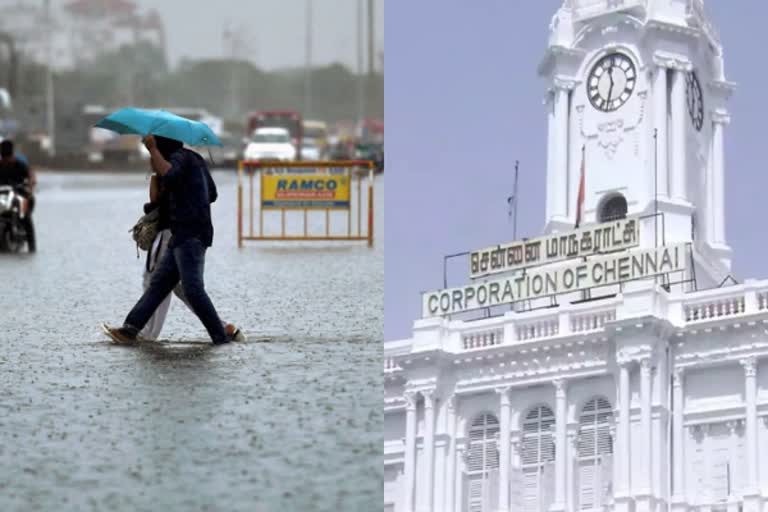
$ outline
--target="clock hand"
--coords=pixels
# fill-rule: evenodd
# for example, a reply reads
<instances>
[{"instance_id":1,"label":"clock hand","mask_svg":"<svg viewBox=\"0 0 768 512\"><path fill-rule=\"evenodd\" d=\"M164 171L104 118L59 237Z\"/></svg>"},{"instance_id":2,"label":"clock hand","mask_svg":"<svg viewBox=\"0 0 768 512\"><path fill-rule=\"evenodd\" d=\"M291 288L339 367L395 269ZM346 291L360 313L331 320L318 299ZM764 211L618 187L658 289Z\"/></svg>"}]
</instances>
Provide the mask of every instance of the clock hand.
<instances>
[{"instance_id":1,"label":"clock hand","mask_svg":"<svg viewBox=\"0 0 768 512\"><path fill-rule=\"evenodd\" d=\"M612 92L614 86L614 82L612 74L614 68L615 67L611 66L608 71L609 78L610 82L610 86L608 92L608 98L607 100L610 105L611 100Z\"/></svg>"}]
</instances>

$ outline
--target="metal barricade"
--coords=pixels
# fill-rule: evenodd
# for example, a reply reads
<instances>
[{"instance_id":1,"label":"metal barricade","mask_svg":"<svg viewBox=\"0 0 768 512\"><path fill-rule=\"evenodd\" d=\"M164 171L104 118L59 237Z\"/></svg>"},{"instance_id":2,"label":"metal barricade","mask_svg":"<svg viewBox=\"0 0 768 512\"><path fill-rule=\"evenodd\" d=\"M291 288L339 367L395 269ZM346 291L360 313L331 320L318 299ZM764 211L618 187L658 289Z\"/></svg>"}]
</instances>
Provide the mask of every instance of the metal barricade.
<instances>
[{"instance_id":1,"label":"metal barricade","mask_svg":"<svg viewBox=\"0 0 768 512\"><path fill-rule=\"evenodd\" d=\"M369 247L373 247L374 217L374 162L365 160L345 161L238 161L238 207L237 217L238 247L243 247L243 240L266 241L367 241ZM325 234L310 234L308 228L308 218L310 211L325 211ZM303 211L303 232L298 234L286 232L286 216L289 211ZM346 234L331 234L331 211L346 211ZM264 218L266 212L277 212L280 216L280 234L265 234ZM367 231L363 232L362 216L363 206L363 179L367 175L368 184L367 205ZM246 180L248 188L248 232L244 233L244 206L243 189ZM259 200L255 202L255 180L258 176L259 182ZM258 214L258 231L254 232L254 213ZM353 233L353 204L356 211L356 229Z\"/></svg>"}]
</instances>

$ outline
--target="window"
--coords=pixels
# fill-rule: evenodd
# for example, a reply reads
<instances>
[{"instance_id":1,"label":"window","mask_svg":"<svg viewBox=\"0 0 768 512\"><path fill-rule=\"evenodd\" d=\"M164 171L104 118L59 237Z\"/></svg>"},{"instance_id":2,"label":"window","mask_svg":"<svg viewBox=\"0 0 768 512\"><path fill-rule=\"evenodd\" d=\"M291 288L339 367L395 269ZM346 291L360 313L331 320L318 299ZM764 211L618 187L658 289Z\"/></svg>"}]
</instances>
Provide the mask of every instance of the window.
<instances>
[{"instance_id":1,"label":"window","mask_svg":"<svg viewBox=\"0 0 768 512\"><path fill-rule=\"evenodd\" d=\"M603 398L593 398L586 403L582 409L579 419L578 444L578 472L579 506L580 510L600 508L605 504L612 492L612 442L610 430L613 415L613 411L609 402Z\"/></svg>"},{"instance_id":2,"label":"window","mask_svg":"<svg viewBox=\"0 0 768 512\"><path fill-rule=\"evenodd\" d=\"M499 423L496 417L488 413L477 416L472 422L469 431L469 443L467 459L468 493L467 491L468 512L490 512L495 509L494 505L498 492L493 492L498 489L497 484L499 461L496 437L499 432Z\"/></svg>"},{"instance_id":3,"label":"window","mask_svg":"<svg viewBox=\"0 0 768 512\"><path fill-rule=\"evenodd\" d=\"M628 209L627 201L622 194L614 194L603 200L599 209L599 222L607 222L626 218Z\"/></svg>"},{"instance_id":4,"label":"window","mask_svg":"<svg viewBox=\"0 0 768 512\"><path fill-rule=\"evenodd\" d=\"M555 456L553 437L555 418L551 409L546 406L537 406L529 411L524 418L523 425L523 433L521 445L521 460L523 484L523 510L527 512L537 512L541 510L548 510L553 501L554 481L554 471L553 463Z\"/></svg>"}]
</instances>

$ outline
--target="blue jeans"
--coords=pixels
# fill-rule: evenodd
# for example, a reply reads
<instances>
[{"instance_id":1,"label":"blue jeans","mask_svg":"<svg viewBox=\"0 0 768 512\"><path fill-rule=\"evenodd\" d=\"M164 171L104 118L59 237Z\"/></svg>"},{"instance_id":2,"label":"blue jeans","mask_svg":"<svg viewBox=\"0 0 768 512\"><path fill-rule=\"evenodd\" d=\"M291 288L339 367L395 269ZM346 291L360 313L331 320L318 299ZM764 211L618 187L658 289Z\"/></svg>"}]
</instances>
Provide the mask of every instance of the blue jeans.
<instances>
[{"instance_id":1,"label":"blue jeans","mask_svg":"<svg viewBox=\"0 0 768 512\"><path fill-rule=\"evenodd\" d=\"M228 340L221 321L204 287L203 277L206 248L198 238L188 238L167 252L157 265L148 288L125 319L124 327L133 333L138 333L145 325L158 307L180 281L185 295L197 317L201 320L213 342L222 343Z\"/></svg>"}]
</instances>

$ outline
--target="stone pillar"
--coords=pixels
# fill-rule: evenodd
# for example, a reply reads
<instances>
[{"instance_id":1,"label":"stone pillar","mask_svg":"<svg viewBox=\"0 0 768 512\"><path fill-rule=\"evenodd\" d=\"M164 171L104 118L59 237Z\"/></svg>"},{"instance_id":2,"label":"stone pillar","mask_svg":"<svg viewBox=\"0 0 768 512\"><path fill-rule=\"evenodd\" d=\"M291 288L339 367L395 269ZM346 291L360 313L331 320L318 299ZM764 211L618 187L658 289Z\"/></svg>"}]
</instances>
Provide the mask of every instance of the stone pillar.
<instances>
[{"instance_id":1,"label":"stone pillar","mask_svg":"<svg viewBox=\"0 0 768 512\"><path fill-rule=\"evenodd\" d=\"M458 467L455 476L455 507L456 511L464 511L464 479L463 477L465 469L465 455L466 446L457 447L456 460Z\"/></svg>"},{"instance_id":2,"label":"stone pillar","mask_svg":"<svg viewBox=\"0 0 768 512\"><path fill-rule=\"evenodd\" d=\"M714 242L718 244L725 244L725 238L724 187L724 136L723 132L724 128L730 121L730 117L726 114L722 112L716 112L713 116L713 150L712 181L712 201L710 219L712 218Z\"/></svg>"},{"instance_id":3,"label":"stone pillar","mask_svg":"<svg viewBox=\"0 0 768 512\"><path fill-rule=\"evenodd\" d=\"M757 366L755 358L751 357L741 361L745 372L745 431L746 475L744 493L744 512L759 512L761 500L759 486L758 461L759 448L757 434L757 410L756 406L757 390Z\"/></svg>"},{"instance_id":4,"label":"stone pillar","mask_svg":"<svg viewBox=\"0 0 768 512\"><path fill-rule=\"evenodd\" d=\"M446 401L447 411L447 427L449 438L449 447L445 483L446 481L445 489L446 493L445 500L445 508L446 512L455 512L455 487L454 483L456 479L456 440L457 436L456 425L456 397L452 396Z\"/></svg>"},{"instance_id":5,"label":"stone pillar","mask_svg":"<svg viewBox=\"0 0 768 512\"><path fill-rule=\"evenodd\" d=\"M434 445L435 423L434 407L435 401L434 390L426 390L421 392L424 399L425 421L424 446L425 470L426 479L424 483L424 487L423 496L424 496L423 507L423 512L433 512L434 484Z\"/></svg>"},{"instance_id":6,"label":"stone pillar","mask_svg":"<svg viewBox=\"0 0 768 512\"><path fill-rule=\"evenodd\" d=\"M736 449L737 445L737 429L740 421L727 421L726 425L729 434L728 441L729 446L728 449L728 466L730 469L730 474L733 475L734 466L738 463L739 456ZM731 484L728 495L729 509L731 508L730 503L736 503L738 500L733 483L733 477L731 477Z\"/></svg>"},{"instance_id":7,"label":"stone pillar","mask_svg":"<svg viewBox=\"0 0 768 512\"><path fill-rule=\"evenodd\" d=\"M687 510L686 500L685 469L685 435L683 423L684 421L684 376L682 368L674 370L673 375L673 441L673 496L672 501L674 510Z\"/></svg>"},{"instance_id":8,"label":"stone pillar","mask_svg":"<svg viewBox=\"0 0 768 512\"><path fill-rule=\"evenodd\" d=\"M510 508L510 457L511 415L510 387L505 387L496 390L500 397L500 441L499 454L500 458L499 467L499 489L498 508L499 512L509 512Z\"/></svg>"},{"instance_id":9,"label":"stone pillar","mask_svg":"<svg viewBox=\"0 0 768 512\"><path fill-rule=\"evenodd\" d=\"M620 362L619 367L619 420L617 426L617 443L618 449L616 455L617 477L615 499L617 506L617 510L629 510L631 485L630 478L630 420L630 395L629 362Z\"/></svg>"},{"instance_id":10,"label":"stone pillar","mask_svg":"<svg viewBox=\"0 0 768 512\"><path fill-rule=\"evenodd\" d=\"M567 187L569 142L568 138L569 128L569 109L570 89L569 84L555 80L554 128L553 133L554 137L552 150L553 154L553 171L554 181L547 183L547 187L551 187L553 204L551 210L552 216L560 220L567 220L568 194Z\"/></svg>"},{"instance_id":11,"label":"stone pillar","mask_svg":"<svg viewBox=\"0 0 768 512\"><path fill-rule=\"evenodd\" d=\"M687 201L687 170L686 123L688 119L686 96L686 72L679 67L672 72L672 87L671 104L672 112L671 123L672 147L670 152L671 158L671 167L672 187L671 194L672 198L681 201Z\"/></svg>"},{"instance_id":12,"label":"stone pillar","mask_svg":"<svg viewBox=\"0 0 768 512\"><path fill-rule=\"evenodd\" d=\"M631 451L640 467L639 472L639 480L633 491L635 499L635 512L651 512L653 507L652 440L652 390L651 361L650 357L644 357L639 361L640 373L640 433L638 442L632 443Z\"/></svg>"},{"instance_id":13,"label":"stone pillar","mask_svg":"<svg viewBox=\"0 0 768 512\"><path fill-rule=\"evenodd\" d=\"M568 449L566 465L566 486L565 509L570 511L575 510L577 505L575 483L575 473L576 463L578 456L578 427L574 427L567 433L567 447Z\"/></svg>"},{"instance_id":14,"label":"stone pillar","mask_svg":"<svg viewBox=\"0 0 768 512\"><path fill-rule=\"evenodd\" d=\"M704 454L704 482L703 489L699 488L699 492L703 491L706 503L710 504L714 501L714 497L712 488L713 476L713 456L713 451L712 432L710 424L703 424L699 426L702 442Z\"/></svg>"},{"instance_id":15,"label":"stone pillar","mask_svg":"<svg viewBox=\"0 0 768 512\"><path fill-rule=\"evenodd\" d=\"M417 394L413 392L407 392L403 395L406 401L406 418L404 472L405 480L405 488L403 506L405 512L413 512L414 508L415 478L415 462L416 440L416 406Z\"/></svg>"},{"instance_id":16,"label":"stone pillar","mask_svg":"<svg viewBox=\"0 0 768 512\"><path fill-rule=\"evenodd\" d=\"M667 81L668 67L657 64L655 71L653 86L654 114L654 127L657 131L657 165L658 193L660 197L669 197L668 156L668 104L669 102Z\"/></svg>"},{"instance_id":17,"label":"stone pillar","mask_svg":"<svg viewBox=\"0 0 768 512\"><path fill-rule=\"evenodd\" d=\"M546 200L545 211L545 221L548 222L555 214L556 209L555 204L555 193L556 187L551 185L556 183L561 178L557 173L556 167L555 146L555 128L556 124L555 109L555 90L548 91L545 103L547 110L548 129L547 148Z\"/></svg>"},{"instance_id":18,"label":"stone pillar","mask_svg":"<svg viewBox=\"0 0 768 512\"><path fill-rule=\"evenodd\" d=\"M566 468L567 446L567 399L566 382L560 378L552 382L555 387L555 405L556 409L555 416L555 494L553 503L550 509L552 511L565 511Z\"/></svg>"},{"instance_id":19,"label":"stone pillar","mask_svg":"<svg viewBox=\"0 0 768 512\"><path fill-rule=\"evenodd\" d=\"M644 494L653 495L652 480L652 466L653 468L652 452L652 371L650 358L643 358L640 362L641 413L641 429L642 433L641 448L641 463L643 467L642 489Z\"/></svg>"}]
</instances>

